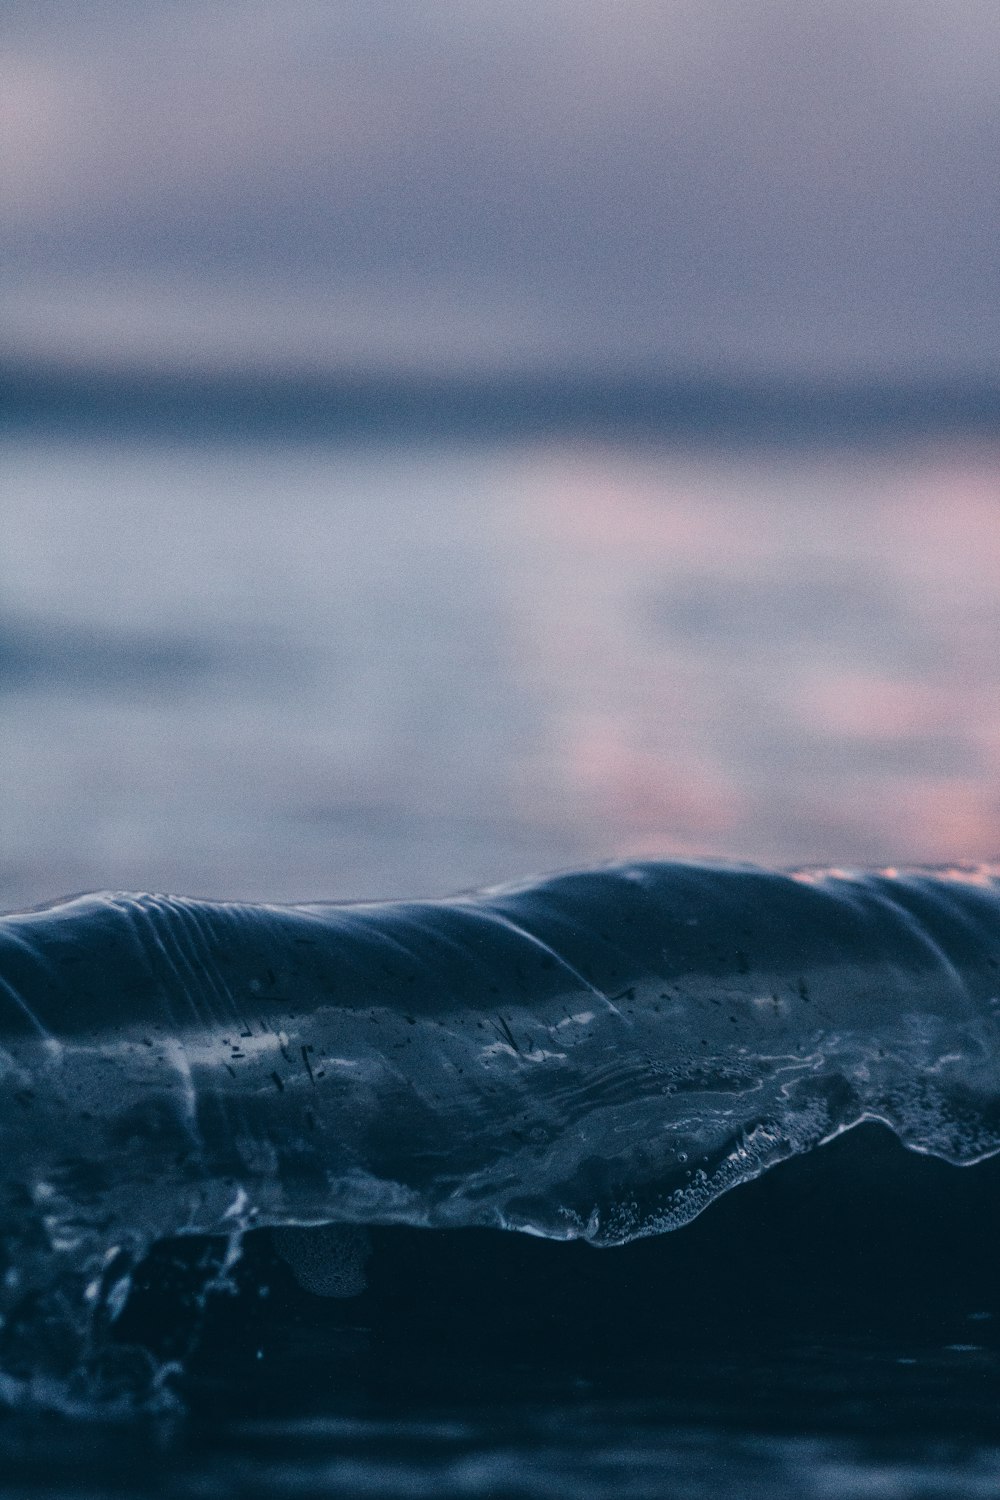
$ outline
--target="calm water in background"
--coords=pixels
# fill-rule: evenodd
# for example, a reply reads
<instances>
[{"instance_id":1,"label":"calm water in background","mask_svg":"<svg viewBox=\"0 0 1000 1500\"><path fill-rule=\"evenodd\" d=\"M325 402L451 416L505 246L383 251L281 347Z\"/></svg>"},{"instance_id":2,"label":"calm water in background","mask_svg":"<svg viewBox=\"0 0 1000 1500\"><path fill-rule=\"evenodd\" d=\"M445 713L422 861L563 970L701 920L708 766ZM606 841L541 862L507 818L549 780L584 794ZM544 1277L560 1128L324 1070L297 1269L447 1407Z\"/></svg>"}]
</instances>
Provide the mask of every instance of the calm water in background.
<instances>
[{"instance_id":1,"label":"calm water in background","mask_svg":"<svg viewBox=\"0 0 1000 1500\"><path fill-rule=\"evenodd\" d=\"M432 894L629 853L723 855L779 862L863 863L997 858L1000 847L1000 449L978 442L741 451L557 442L416 445L196 444L12 439L0 457L0 903L11 908L87 888L112 887L276 899ZM971 1302L952 1327L843 1345L809 1326L758 1347L671 1350L626 1381L574 1363L506 1357L498 1390L457 1373L427 1389L423 1370L392 1394L362 1399L330 1359L330 1324L308 1308L272 1323L263 1395L220 1399L226 1419L150 1430L57 1429L33 1419L5 1425L0 1494L373 1495L993 1496L1000 1487L1000 1361Z\"/></svg>"},{"instance_id":2,"label":"calm water in background","mask_svg":"<svg viewBox=\"0 0 1000 1500\"><path fill-rule=\"evenodd\" d=\"M361 446L9 441L0 458L0 677L4 770L0 783L0 902L10 907L96 886L280 899L432 894L625 853L714 854L787 863L984 859L1000 852L1000 449L943 442L875 450L724 451L554 443Z\"/></svg>"}]
</instances>

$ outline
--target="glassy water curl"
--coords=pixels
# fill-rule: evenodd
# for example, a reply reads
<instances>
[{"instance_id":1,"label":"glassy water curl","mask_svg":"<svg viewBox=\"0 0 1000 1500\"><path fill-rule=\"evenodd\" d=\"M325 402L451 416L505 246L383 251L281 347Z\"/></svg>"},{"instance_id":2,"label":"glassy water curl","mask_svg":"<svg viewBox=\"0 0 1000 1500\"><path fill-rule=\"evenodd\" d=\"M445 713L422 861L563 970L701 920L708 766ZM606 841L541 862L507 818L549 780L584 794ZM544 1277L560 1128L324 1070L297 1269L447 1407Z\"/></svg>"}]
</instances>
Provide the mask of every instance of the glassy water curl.
<instances>
[{"instance_id":1,"label":"glassy water curl","mask_svg":"<svg viewBox=\"0 0 1000 1500\"><path fill-rule=\"evenodd\" d=\"M155 1400L164 1388L164 1362L114 1334L151 1250L178 1237L209 1236L223 1249L203 1262L198 1297L232 1277L247 1231L274 1229L274 1248L310 1291L347 1298L363 1290L370 1228L499 1229L611 1247L683 1227L724 1193L866 1121L882 1121L908 1148L966 1166L1000 1152L1000 879L993 869L780 872L715 864L643 862L569 874L444 900L354 904L246 905L116 893L88 896L0 919L3 1097L4 1387L10 1401Z\"/></svg>"}]
</instances>

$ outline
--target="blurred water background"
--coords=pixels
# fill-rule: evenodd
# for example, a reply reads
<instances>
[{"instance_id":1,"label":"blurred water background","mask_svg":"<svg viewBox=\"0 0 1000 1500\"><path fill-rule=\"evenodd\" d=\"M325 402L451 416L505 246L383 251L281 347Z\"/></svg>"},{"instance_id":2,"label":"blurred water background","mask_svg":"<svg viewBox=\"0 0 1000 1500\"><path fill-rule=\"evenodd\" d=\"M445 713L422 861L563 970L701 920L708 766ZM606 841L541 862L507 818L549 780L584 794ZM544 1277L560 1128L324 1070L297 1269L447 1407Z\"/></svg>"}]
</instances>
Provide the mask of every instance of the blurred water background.
<instances>
[{"instance_id":1,"label":"blurred water background","mask_svg":"<svg viewBox=\"0 0 1000 1500\"><path fill-rule=\"evenodd\" d=\"M0 785L0 895L9 906L102 886L274 899L432 894L626 854L705 854L785 863L883 863L993 859L1000 848L1000 487L997 444L988 434L763 444L608 439L584 435L285 438L10 434L0 456L0 657L5 769Z\"/></svg>"},{"instance_id":2,"label":"blurred water background","mask_svg":"<svg viewBox=\"0 0 1000 1500\"><path fill-rule=\"evenodd\" d=\"M254 0L245 11L207 0L38 6L6 4L0 73L0 644L4 769L0 782L0 900L10 905L104 884L274 897L435 892L627 852L706 853L787 862L983 858L997 853L997 454L1000 408L996 85L1000 19L994 6L756 0L736 12L722 0L473 4Z\"/></svg>"}]
</instances>

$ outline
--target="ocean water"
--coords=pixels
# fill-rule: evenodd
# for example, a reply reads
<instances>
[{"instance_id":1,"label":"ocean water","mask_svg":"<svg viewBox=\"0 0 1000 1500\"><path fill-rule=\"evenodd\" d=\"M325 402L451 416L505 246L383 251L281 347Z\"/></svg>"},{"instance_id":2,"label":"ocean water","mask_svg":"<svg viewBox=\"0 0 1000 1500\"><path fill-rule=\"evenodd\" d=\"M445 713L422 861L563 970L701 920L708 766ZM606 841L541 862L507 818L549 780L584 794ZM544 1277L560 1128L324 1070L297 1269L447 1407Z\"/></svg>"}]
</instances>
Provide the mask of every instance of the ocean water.
<instances>
[{"instance_id":1,"label":"ocean water","mask_svg":"<svg viewBox=\"0 0 1000 1500\"><path fill-rule=\"evenodd\" d=\"M742 450L568 441L347 444L27 437L11 434L0 456L0 682L3 694L5 774L0 783L0 895L8 908L89 888L156 889L203 896L296 900L431 895L634 854L709 855L774 863L881 863L993 858L998 844L998 450L983 439Z\"/></svg>"},{"instance_id":2,"label":"ocean water","mask_svg":"<svg viewBox=\"0 0 1000 1500\"><path fill-rule=\"evenodd\" d=\"M995 1494L1000 1483L995 1267L998 1224L995 879L997 824L998 449L982 435L760 445L532 438L181 440L124 433L9 434L0 461L0 678L4 731L0 899L9 914L85 891L166 892L187 900L98 898L0 919L4 1013L4 1392L0 1495L962 1496ZM764 875L735 864L833 868L830 874Z\"/></svg>"}]
</instances>

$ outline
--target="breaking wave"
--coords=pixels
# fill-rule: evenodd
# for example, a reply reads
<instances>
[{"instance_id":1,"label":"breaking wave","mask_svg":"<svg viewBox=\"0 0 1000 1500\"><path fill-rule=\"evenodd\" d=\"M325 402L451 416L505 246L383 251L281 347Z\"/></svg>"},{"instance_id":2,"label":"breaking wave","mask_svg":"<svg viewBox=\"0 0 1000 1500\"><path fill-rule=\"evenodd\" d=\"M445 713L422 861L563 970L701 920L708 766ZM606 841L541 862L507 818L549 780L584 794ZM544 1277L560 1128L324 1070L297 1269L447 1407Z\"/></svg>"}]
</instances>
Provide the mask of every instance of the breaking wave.
<instances>
[{"instance_id":1,"label":"breaking wave","mask_svg":"<svg viewBox=\"0 0 1000 1500\"><path fill-rule=\"evenodd\" d=\"M107 1336L128 1300L135 1269L155 1244L178 1235L222 1236L226 1249L210 1277L224 1280L249 1229L273 1227L275 1248L309 1290L346 1298L363 1289L369 1227L497 1228L608 1247L682 1227L728 1190L867 1121L882 1121L912 1150L968 1165L1000 1152L1000 875L990 869L778 872L689 862L618 865L439 901L272 907L145 895L96 894L0 919L2 1389L10 1399L38 1399L98 1380L129 1393L138 1382L135 1350L109 1361ZM147 1385L163 1377L147 1362Z\"/></svg>"}]
</instances>

